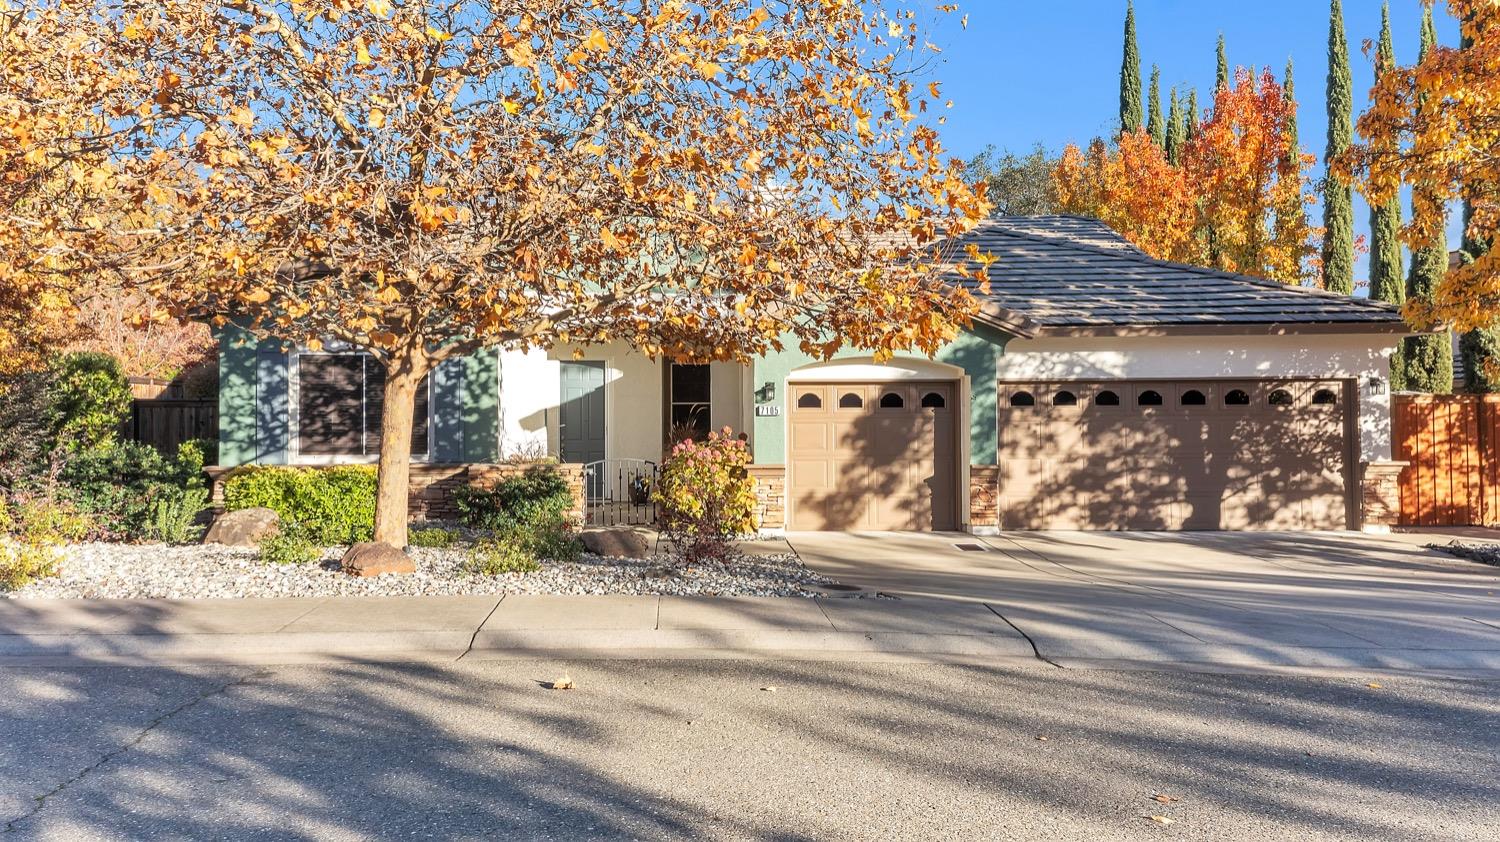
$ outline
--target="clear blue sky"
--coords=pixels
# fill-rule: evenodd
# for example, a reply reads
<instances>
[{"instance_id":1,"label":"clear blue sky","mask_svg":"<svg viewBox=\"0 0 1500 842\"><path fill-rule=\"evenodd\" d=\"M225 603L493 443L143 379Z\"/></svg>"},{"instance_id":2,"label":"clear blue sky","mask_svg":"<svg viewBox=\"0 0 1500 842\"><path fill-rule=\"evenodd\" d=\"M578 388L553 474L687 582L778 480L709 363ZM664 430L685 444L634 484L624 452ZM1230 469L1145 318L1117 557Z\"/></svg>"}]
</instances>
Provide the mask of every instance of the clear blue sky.
<instances>
[{"instance_id":1,"label":"clear blue sky","mask_svg":"<svg viewBox=\"0 0 1500 842\"><path fill-rule=\"evenodd\" d=\"M951 152L966 159L990 144L1021 153L1039 142L1056 154L1068 143L1087 144L1094 136L1109 136L1117 122L1125 0L960 0L961 12L939 18L931 40L944 50L933 75L943 82L944 95L955 101L942 135ZM1136 17L1144 79L1148 84L1152 64L1161 66L1164 105L1173 84L1183 92L1196 85L1201 105L1207 106L1216 75L1215 40L1223 32L1230 66L1268 67L1280 78L1288 57L1294 59L1301 140L1306 150L1319 158L1315 179L1321 175L1326 139L1325 91L1329 9L1327 0L1256 0L1252 2L1217 2L1201 0L1136 0ZM1356 116L1364 108L1372 81L1372 61L1361 52L1365 41L1379 38L1381 0L1343 0L1354 80ZM1392 28L1399 63L1415 63L1422 7L1419 0L1392 0ZM1445 44L1457 44L1458 26L1437 3L1439 37ZM1356 195L1356 233L1368 236L1368 209ZM1356 278L1363 282L1365 260L1362 254ZM969 15L968 30L959 27L959 15ZM1313 208L1313 221L1320 225L1321 207Z\"/></svg>"}]
</instances>

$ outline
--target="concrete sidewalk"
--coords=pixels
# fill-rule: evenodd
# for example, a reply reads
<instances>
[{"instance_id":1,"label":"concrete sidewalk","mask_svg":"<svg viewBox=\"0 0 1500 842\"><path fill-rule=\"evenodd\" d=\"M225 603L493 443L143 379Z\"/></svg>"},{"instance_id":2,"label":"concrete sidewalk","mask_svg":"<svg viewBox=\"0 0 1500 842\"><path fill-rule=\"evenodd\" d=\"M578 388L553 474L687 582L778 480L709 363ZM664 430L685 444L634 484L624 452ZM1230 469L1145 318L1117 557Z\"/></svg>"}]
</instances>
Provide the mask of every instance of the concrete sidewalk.
<instances>
[{"instance_id":1,"label":"concrete sidewalk","mask_svg":"<svg viewBox=\"0 0 1500 842\"><path fill-rule=\"evenodd\" d=\"M146 662L169 660L212 662L295 662L333 658L415 657L436 659L489 658L559 654L594 657L694 657L911 655L986 659L1035 657L1027 638L982 604L919 600L509 595L502 597L313 598L197 600L0 600L0 664L77 661Z\"/></svg>"},{"instance_id":2,"label":"concrete sidewalk","mask_svg":"<svg viewBox=\"0 0 1500 842\"><path fill-rule=\"evenodd\" d=\"M988 663L1039 659L1059 667L1106 667L1141 669L1316 669L1402 671L1470 676L1500 675L1500 627L1458 618L1423 628L1421 634L1371 634L1369 629L1288 621L1233 612L1219 618L1163 616L1162 607L1060 602L1025 603L931 599L815 599L642 596L530 596L197 600L0 600L0 664L103 663L293 663L349 659L490 659L528 657L897 659Z\"/></svg>"}]
</instances>

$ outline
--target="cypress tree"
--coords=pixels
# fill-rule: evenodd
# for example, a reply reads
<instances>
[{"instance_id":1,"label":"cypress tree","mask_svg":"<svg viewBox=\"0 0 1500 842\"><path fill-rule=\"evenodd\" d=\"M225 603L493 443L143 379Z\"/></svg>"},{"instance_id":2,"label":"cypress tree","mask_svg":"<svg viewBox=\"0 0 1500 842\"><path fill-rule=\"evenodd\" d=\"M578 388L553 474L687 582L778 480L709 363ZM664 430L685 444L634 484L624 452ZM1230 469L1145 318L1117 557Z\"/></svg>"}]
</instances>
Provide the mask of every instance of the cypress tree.
<instances>
[{"instance_id":1,"label":"cypress tree","mask_svg":"<svg viewBox=\"0 0 1500 842\"><path fill-rule=\"evenodd\" d=\"M1445 331L1441 333L1407 337L1393 360L1392 371L1393 387L1398 390L1445 394L1453 389L1453 361L1450 335ZM1434 290L1447 271L1449 259L1445 234L1440 226L1438 240L1414 251L1406 291L1408 299L1430 301ZM1425 58L1436 45L1436 33L1431 10L1428 6L1423 22L1420 60ZM1471 334L1465 336L1460 346L1468 346ZM1414 213L1421 211L1415 197L1413 203Z\"/></svg>"},{"instance_id":2,"label":"cypress tree","mask_svg":"<svg viewBox=\"0 0 1500 842\"><path fill-rule=\"evenodd\" d=\"M1187 141L1187 126L1184 118L1182 105L1179 99L1176 87L1172 87L1170 95L1170 104L1167 122L1166 154L1169 163L1175 166L1180 165L1183 151Z\"/></svg>"},{"instance_id":3,"label":"cypress tree","mask_svg":"<svg viewBox=\"0 0 1500 842\"><path fill-rule=\"evenodd\" d=\"M1354 240L1351 184L1329 173L1324 178L1324 222L1325 232L1322 252L1325 289L1349 296L1354 290ZM1352 145L1352 85L1342 9L1340 0L1331 0L1327 92L1328 131L1325 165L1341 156Z\"/></svg>"},{"instance_id":4,"label":"cypress tree","mask_svg":"<svg viewBox=\"0 0 1500 842\"><path fill-rule=\"evenodd\" d=\"M1372 299L1399 304L1405 300L1400 234L1402 209L1399 195L1393 195L1386 203L1371 207L1370 224L1371 232L1369 273L1370 295ZM1375 64L1377 77L1395 68L1395 57L1390 26L1389 3L1383 6L1382 30L1378 45Z\"/></svg>"},{"instance_id":5,"label":"cypress tree","mask_svg":"<svg viewBox=\"0 0 1500 842\"><path fill-rule=\"evenodd\" d=\"M1158 66L1153 65L1149 96L1149 107L1148 130L1153 140L1159 147L1164 149L1166 145L1166 138L1167 126L1163 118L1160 91L1160 71Z\"/></svg>"},{"instance_id":6,"label":"cypress tree","mask_svg":"<svg viewBox=\"0 0 1500 842\"><path fill-rule=\"evenodd\" d=\"M1186 136L1190 141L1197 138L1200 128L1200 112L1196 88L1190 89L1187 108L1186 121Z\"/></svg>"},{"instance_id":7,"label":"cypress tree","mask_svg":"<svg viewBox=\"0 0 1500 842\"><path fill-rule=\"evenodd\" d=\"M1478 329L1465 334L1460 338L1460 352L1463 360L1465 377L1464 389L1469 392L1488 393L1500 391L1500 382L1490 377L1490 371L1500 364L1500 327ZM1492 245L1487 239L1472 232L1473 204L1466 201L1464 205L1464 229L1461 258L1466 264L1488 253ZM1460 46L1466 49L1472 44L1466 37ZM1424 22L1424 34L1430 25L1430 10L1428 22Z\"/></svg>"},{"instance_id":8,"label":"cypress tree","mask_svg":"<svg viewBox=\"0 0 1500 842\"><path fill-rule=\"evenodd\" d=\"M1229 88L1230 80L1224 36L1220 33L1217 44L1217 62L1216 91Z\"/></svg>"},{"instance_id":9,"label":"cypress tree","mask_svg":"<svg viewBox=\"0 0 1500 842\"><path fill-rule=\"evenodd\" d=\"M1288 134L1289 146L1296 153L1300 154L1300 145L1298 119L1295 103L1294 67L1292 60L1289 56L1285 71L1284 86L1284 95L1286 100L1294 105L1288 116L1286 129Z\"/></svg>"},{"instance_id":10,"label":"cypress tree","mask_svg":"<svg viewBox=\"0 0 1500 842\"><path fill-rule=\"evenodd\" d=\"M1127 3L1127 12L1124 33L1124 53L1120 81L1120 130L1122 134L1139 130L1143 122L1141 94L1142 86L1140 60L1137 41L1135 16L1132 1Z\"/></svg>"}]
</instances>

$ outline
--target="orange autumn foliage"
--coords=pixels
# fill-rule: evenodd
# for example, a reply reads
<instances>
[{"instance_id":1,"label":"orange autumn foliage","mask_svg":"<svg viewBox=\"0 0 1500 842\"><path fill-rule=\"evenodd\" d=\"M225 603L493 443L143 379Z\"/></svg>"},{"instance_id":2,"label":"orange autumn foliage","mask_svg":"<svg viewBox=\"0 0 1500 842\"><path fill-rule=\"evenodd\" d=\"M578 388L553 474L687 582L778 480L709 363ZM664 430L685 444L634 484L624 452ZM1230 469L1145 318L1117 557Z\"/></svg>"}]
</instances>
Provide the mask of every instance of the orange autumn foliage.
<instances>
[{"instance_id":1,"label":"orange autumn foliage","mask_svg":"<svg viewBox=\"0 0 1500 842\"><path fill-rule=\"evenodd\" d=\"M1257 79L1241 69L1234 86L1221 89L1195 137L1188 142L1180 167L1169 164L1164 151L1144 132L1126 133L1113 151L1097 140L1086 153L1069 146L1054 174L1064 211L1101 218L1153 257L1301 284L1315 281L1315 232L1306 221L1309 181L1305 173L1314 160L1293 147L1290 127L1296 108L1269 71Z\"/></svg>"}]
</instances>

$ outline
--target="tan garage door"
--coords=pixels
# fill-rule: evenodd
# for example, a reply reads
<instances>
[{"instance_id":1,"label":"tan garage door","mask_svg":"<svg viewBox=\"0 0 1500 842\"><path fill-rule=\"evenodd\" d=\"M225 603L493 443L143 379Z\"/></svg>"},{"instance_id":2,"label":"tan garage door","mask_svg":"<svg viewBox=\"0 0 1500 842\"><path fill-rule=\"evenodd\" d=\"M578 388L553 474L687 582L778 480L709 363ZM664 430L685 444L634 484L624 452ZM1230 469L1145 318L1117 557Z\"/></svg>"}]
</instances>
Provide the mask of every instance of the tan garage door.
<instances>
[{"instance_id":1,"label":"tan garage door","mask_svg":"<svg viewBox=\"0 0 1500 842\"><path fill-rule=\"evenodd\" d=\"M1352 384L1346 381L1209 381L1006 383L999 389L1000 490L1001 527L1015 529L1344 529L1350 526Z\"/></svg>"},{"instance_id":2,"label":"tan garage door","mask_svg":"<svg viewBox=\"0 0 1500 842\"><path fill-rule=\"evenodd\" d=\"M924 383L791 384L790 388L788 461L791 528L801 530L949 530L957 528L955 423L958 393L955 383Z\"/></svg>"}]
</instances>

